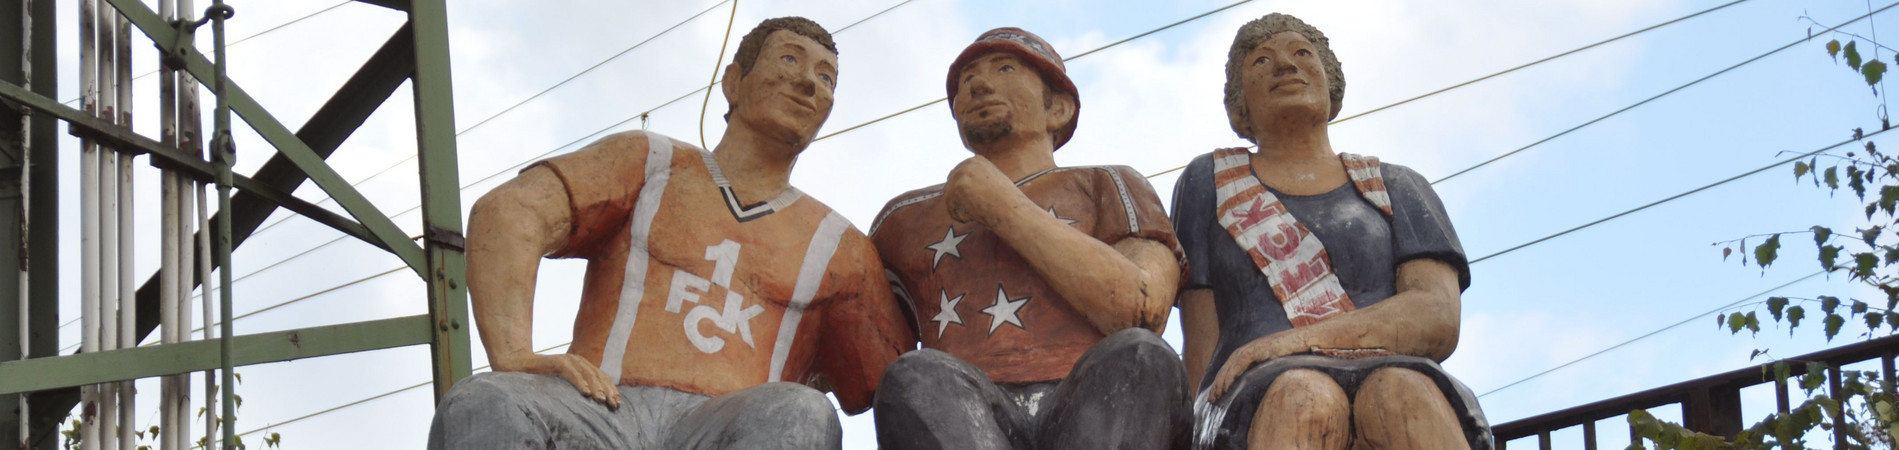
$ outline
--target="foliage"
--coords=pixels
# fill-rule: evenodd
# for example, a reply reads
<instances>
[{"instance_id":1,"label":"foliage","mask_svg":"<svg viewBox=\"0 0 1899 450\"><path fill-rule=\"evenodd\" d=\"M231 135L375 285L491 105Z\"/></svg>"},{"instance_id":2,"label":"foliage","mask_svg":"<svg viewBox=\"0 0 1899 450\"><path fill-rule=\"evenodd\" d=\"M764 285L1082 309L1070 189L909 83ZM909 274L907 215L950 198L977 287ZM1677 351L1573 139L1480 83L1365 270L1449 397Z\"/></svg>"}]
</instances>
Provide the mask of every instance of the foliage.
<instances>
[{"instance_id":1,"label":"foliage","mask_svg":"<svg viewBox=\"0 0 1899 450\"><path fill-rule=\"evenodd\" d=\"M59 431L63 438L62 449L71 450L80 448L83 440L83 430L93 414L91 409L81 409L86 413L79 418L71 420L69 427ZM160 426L154 425L143 431L133 433L139 442L152 442L138 445L136 450L153 450L163 430ZM276 432L270 432L262 438L266 448L280 448L283 436ZM199 407L195 417L202 418L209 415L206 419L215 423L214 427L222 425L220 415L208 414L206 407ZM247 448L241 436L237 436L232 441L234 448L242 450ZM194 448L206 448L208 443L206 438L201 437L195 441ZM231 414L242 407L243 399L241 395L232 395L237 408ZM211 397L215 400L221 386L213 384ZM234 373L233 376L237 383L242 384L242 373Z\"/></svg>"},{"instance_id":2,"label":"foliage","mask_svg":"<svg viewBox=\"0 0 1899 450\"><path fill-rule=\"evenodd\" d=\"M1844 234L1829 226L1814 226L1806 230L1763 234L1719 243L1724 261L1738 254L1742 265L1752 264L1764 270L1779 261L1782 236L1809 235L1817 251L1819 267L1830 275L1842 275L1848 282L1871 287L1885 296L1867 300L1829 296L1803 297L1772 297L1762 302L1743 305L1717 316L1717 325L1737 335L1744 330L1755 335L1761 330L1762 312L1793 334L1801 325L1818 323L1828 342L1843 334L1846 323L1863 323L1867 330L1858 336L1869 339L1899 331L1899 254L1899 235L1899 212L1899 159L1880 150L1870 140L1842 154L1823 151L1793 165L1795 183L1807 182L1836 196L1843 188L1864 204L1865 223ZM1632 411L1627 419L1640 438L1629 447L1641 450L1649 443L1658 449L1808 449L1807 434L1817 429L1844 436L1844 448L1892 448L1899 437L1899 398L1875 372L1839 370L1839 387L1828 387L1827 371L1838 370L1818 361L1779 360L1763 366L1781 386L1798 385L1806 400L1784 413L1775 413L1741 431L1731 440L1690 430L1678 424L1657 419L1645 410ZM1833 39L1823 46L1829 55L1855 72L1879 96L1879 85L1888 67L1884 62L1862 56L1857 38L1844 43ZM1857 141L1867 133L1856 127L1851 135ZM1880 132L1890 128L1888 119L1881 117ZM1763 350L1755 350L1754 357L1768 354Z\"/></svg>"}]
</instances>

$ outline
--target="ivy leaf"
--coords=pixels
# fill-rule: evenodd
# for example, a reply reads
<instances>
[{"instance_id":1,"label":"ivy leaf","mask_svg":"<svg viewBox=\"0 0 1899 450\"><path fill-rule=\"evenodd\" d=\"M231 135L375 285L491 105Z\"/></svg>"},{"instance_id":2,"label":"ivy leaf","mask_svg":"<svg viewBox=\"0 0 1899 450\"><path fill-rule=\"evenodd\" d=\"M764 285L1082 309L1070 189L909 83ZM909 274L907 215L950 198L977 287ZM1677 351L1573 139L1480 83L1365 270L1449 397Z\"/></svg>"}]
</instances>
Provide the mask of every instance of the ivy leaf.
<instances>
[{"instance_id":1,"label":"ivy leaf","mask_svg":"<svg viewBox=\"0 0 1899 450\"><path fill-rule=\"evenodd\" d=\"M1832 40L1825 44L1825 47L1829 56L1833 58L1837 61L1839 53L1841 49L1841 45L1837 39L1836 40Z\"/></svg>"},{"instance_id":2,"label":"ivy leaf","mask_svg":"<svg viewBox=\"0 0 1899 450\"><path fill-rule=\"evenodd\" d=\"M1856 71L1860 70L1862 59L1856 48L1856 41L1849 41L1843 48L1844 57L1848 66Z\"/></svg>"},{"instance_id":3,"label":"ivy leaf","mask_svg":"<svg viewBox=\"0 0 1899 450\"><path fill-rule=\"evenodd\" d=\"M1779 245L1778 239L1780 235L1775 234L1754 249L1754 254L1757 265L1763 268L1768 267L1777 257L1777 252Z\"/></svg>"},{"instance_id":4,"label":"ivy leaf","mask_svg":"<svg viewBox=\"0 0 1899 450\"><path fill-rule=\"evenodd\" d=\"M1829 314L1824 321L1825 327L1825 335L1828 341L1838 335L1844 323L1844 318L1837 314Z\"/></svg>"},{"instance_id":5,"label":"ivy leaf","mask_svg":"<svg viewBox=\"0 0 1899 450\"><path fill-rule=\"evenodd\" d=\"M1828 245L1822 246L1819 252L1819 258L1823 268L1830 271L1836 267L1836 263L1841 247Z\"/></svg>"},{"instance_id":6,"label":"ivy leaf","mask_svg":"<svg viewBox=\"0 0 1899 450\"><path fill-rule=\"evenodd\" d=\"M1800 179L1800 178L1810 171L1810 165L1803 161L1796 161L1794 168L1794 172L1797 183Z\"/></svg>"},{"instance_id":7,"label":"ivy leaf","mask_svg":"<svg viewBox=\"0 0 1899 450\"><path fill-rule=\"evenodd\" d=\"M1837 190L1839 186L1838 167L1834 166L1826 169L1823 174L1824 182L1830 189Z\"/></svg>"},{"instance_id":8,"label":"ivy leaf","mask_svg":"<svg viewBox=\"0 0 1899 450\"><path fill-rule=\"evenodd\" d=\"M1882 78L1883 74L1886 70L1886 66L1883 62L1876 60L1866 62L1861 66L1860 71L1869 85L1875 85L1879 83Z\"/></svg>"},{"instance_id":9,"label":"ivy leaf","mask_svg":"<svg viewBox=\"0 0 1899 450\"><path fill-rule=\"evenodd\" d=\"M1787 308L1787 322L1788 320L1791 335L1791 328L1798 327L1800 322L1804 317L1804 309L1799 306L1791 306Z\"/></svg>"},{"instance_id":10,"label":"ivy leaf","mask_svg":"<svg viewBox=\"0 0 1899 450\"><path fill-rule=\"evenodd\" d=\"M1767 308L1776 321L1782 320L1783 316L1783 311L1790 301L1784 297L1770 297L1766 303Z\"/></svg>"}]
</instances>

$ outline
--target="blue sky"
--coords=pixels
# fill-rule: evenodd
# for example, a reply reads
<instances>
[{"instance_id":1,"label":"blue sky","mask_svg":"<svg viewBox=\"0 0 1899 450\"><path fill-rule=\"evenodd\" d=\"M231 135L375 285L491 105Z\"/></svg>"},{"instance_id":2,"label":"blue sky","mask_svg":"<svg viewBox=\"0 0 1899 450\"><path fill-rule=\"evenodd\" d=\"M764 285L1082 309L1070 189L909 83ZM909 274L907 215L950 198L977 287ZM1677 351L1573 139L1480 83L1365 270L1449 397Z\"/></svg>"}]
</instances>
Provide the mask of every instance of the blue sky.
<instances>
[{"instance_id":1,"label":"blue sky","mask_svg":"<svg viewBox=\"0 0 1899 450\"><path fill-rule=\"evenodd\" d=\"M1228 128L1219 102L1225 51L1238 24L1274 11L1296 14L1329 34L1349 82L1341 118L1699 11L1722 2L1612 0L1541 2L1255 1L1067 63L1084 105L1076 138L1056 156L1062 165L1123 164L1148 174L1167 170L1216 147L1244 145ZM1822 224L1845 230L1861 224L1856 201L1795 183L1786 166L1473 265L1473 284L1463 297L1462 344L1445 366L1480 394L1815 272L1805 237L1785 238L1782 261L1766 271L1723 260L1713 242ZM1783 151L1806 152L1847 138L1852 127L1876 127L1881 98L1823 52L1824 36L1437 185L1470 257L1480 257L1769 164ZM1844 2L1752 0L1698 18L1331 127L1335 148L1410 166L1432 180L1530 144L1806 36L1812 23L1837 24L1884 5ZM1069 56L1232 3L1227 1L1136 2L916 0L838 34L841 71L835 108L824 135L940 98L948 61L983 29L1016 25L1044 36ZM456 1L450 13L458 128L466 128L715 4L716 0L645 3L581 1L523 7L518 2ZM731 6L728 2L565 85L460 136L463 183L498 173L643 112L702 86L712 71ZM1481 398L1496 423L1744 366L1756 347L1786 358L1823 347L1815 329L1791 337L1771 324L1758 337L1730 336L1705 316L1634 344ZM818 142L801 159L792 182L863 227L891 195L940 181L966 155L940 103ZM402 16L375 6L347 4L231 48L232 77L295 128L398 26ZM246 368L241 432L427 381L426 350L409 348ZM274 429L289 448L420 447L432 404L428 389L417 389ZM346 179L361 180L394 167L360 186L385 212L399 212L416 204L412 116L406 86L332 160ZM421 283L399 272L239 321L239 334L424 313ZM344 240L246 280L236 286L240 314L382 272L400 263L364 244ZM567 341L582 264L551 260L543 265L535 328L537 348ZM738 4L736 37L765 17L802 14L836 30L901 2L897 0L810 2L747 0ZM299 218L254 237L235 257L240 277L339 236ZM230 34L241 38L337 4L331 0L237 2ZM697 95L651 112L648 129L698 143ZM1779 295L1869 295L1842 282L1816 277L1775 292ZM156 269L156 206L143 206L139 268L144 274ZM249 171L269 156L262 141L240 128L240 170ZM869 414L846 419L846 448L871 448ZM1899 32L1899 20L1889 12L1843 29L1864 35ZM62 36L62 90L75 86L72 37ZM1773 408L1771 391L1745 390L1750 419ZM77 235L69 237L62 275L77 286ZM715 98L703 132L715 140L723 127ZM141 106L155 103L156 84L140 81ZM467 205L505 177L464 190ZM1175 174L1149 180L1168 198ZM1573 430L1557 434L1559 446L1581 447ZM142 73L155 63L143 44L136 59ZM140 113L139 129L152 135L154 113ZM1624 433L1604 431L1603 445L1619 446ZM71 3L61 3L62 25L75 22ZM411 213L396 220L413 232L420 220ZM78 317L74 289L63 316ZM298 194L316 201L324 194L307 187ZM75 210L61 210L65 223L78 223ZM157 205L156 194L142 193L142 205ZM61 166L76 180L76 161Z\"/></svg>"}]
</instances>

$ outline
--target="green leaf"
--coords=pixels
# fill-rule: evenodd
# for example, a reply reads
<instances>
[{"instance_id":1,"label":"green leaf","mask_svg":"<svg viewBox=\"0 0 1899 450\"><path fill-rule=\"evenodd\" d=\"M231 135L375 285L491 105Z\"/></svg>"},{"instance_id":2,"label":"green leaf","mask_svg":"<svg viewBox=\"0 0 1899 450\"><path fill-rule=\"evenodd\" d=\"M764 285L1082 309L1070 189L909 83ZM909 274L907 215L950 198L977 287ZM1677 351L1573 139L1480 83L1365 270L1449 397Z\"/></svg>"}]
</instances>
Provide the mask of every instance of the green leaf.
<instances>
[{"instance_id":1,"label":"green leaf","mask_svg":"<svg viewBox=\"0 0 1899 450\"><path fill-rule=\"evenodd\" d=\"M1834 314L1837 307L1842 303L1839 298L1831 296L1820 296L1817 298L1821 301L1822 307L1822 311L1827 314Z\"/></svg>"},{"instance_id":2,"label":"green leaf","mask_svg":"<svg viewBox=\"0 0 1899 450\"><path fill-rule=\"evenodd\" d=\"M1791 366L1785 362L1779 362L1774 364L1775 380L1779 383L1785 383L1791 375Z\"/></svg>"},{"instance_id":3,"label":"green leaf","mask_svg":"<svg viewBox=\"0 0 1899 450\"><path fill-rule=\"evenodd\" d=\"M1824 245L1831 236L1832 232L1829 228L1822 226L1817 226L1817 225L1810 228L1814 235L1814 238L1816 245Z\"/></svg>"},{"instance_id":4,"label":"green leaf","mask_svg":"<svg viewBox=\"0 0 1899 450\"><path fill-rule=\"evenodd\" d=\"M1796 161L1794 168L1794 173L1796 178L1796 182L1798 182L1802 176L1809 172L1811 168L1805 161Z\"/></svg>"},{"instance_id":5,"label":"green leaf","mask_svg":"<svg viewBox=\"0 0 1899 450\"><path fill-rule=\"evenodd\" d=\"M1861 66L1860 71L1869 85L1875 85L1880 82L1886 69L1886 65L1882 62L1877 60L1867 62Z\"/></svg>"},{"instance_id":6,"label":"green leaf","mask_svg":"<svg viewBox=\"0 0 1899 450\"><path fill-rule=\"evenodd\" d=\"M1828 245L1820 247L1819 257L1822 267L1827 270L1832 270L1835 266L1841 247Z\"/></svg>"},{"instance_id":7,"label":"green leaf","mask_svg":"<svg viewBox=\"0 0 1899 450\"><path fill-rule=\"evenodd\" d=\"M1878 258L1870 252L1863 252L1854 254L1856 262L1855 275L1861 278L1868 278L1872 276L1874 269L1878 262Z\"/></svg>"},{"instance_id":8,"label":"green leaf","mask_svg":"<svg viewBox=\"0 0 1899 450\"><path fill-rule=\"evenodd\" d=\"M1745 316L1745 325L1748 330L1756 335L1760 330L1760 324L1756 313L1750 311Z\"/></svg>"},{"instance_id":9,"label":"green leaf","mask_svg":"<svg viewBox=\"0 0 1899 450\"><path fill-rule=\"evenodd\" d=\"M1876 330L1880 325L1884 319L1884 315L1875 313L1876 314L1867 314L1863 316L1869 330Z\"/></svg>"},{"instance_id":10,"label":"green leaf","mask_svg":"<svg viewBox=\"0 0 1899 450\"><path fill-rule=\"evenodd\" d=\"M1837 190L1839 186L1838 166L1826 168L1823 174L1824 182L1830 189Z\"/></svg>"},{"instance_id":11,"label":"green leaf","mask_svg":"<svg viewBox=\"0 0 1899 450\"><path fill-rule=\"evenodd\" d=\"M1766 303L1767 308L1776 321L1782 320L1783 315L1783 311L1790 301L1784 297L1770 297Z\"/></svg>"},{"instance_id":12,"label":"green leaf","mask_svg":"<svg viewBox=\"0 0 1899 450\"><path fill-rule=\"evenodd\" d=\"M1848 166L1848 185L1855 193L1857 198L1863 202L1865 198L1865 186L1862 174L1856 166Z\"/></svg>"},{"instance_id":13,"label":"green leaf","mask_svg":"<svg viewBox=\"0 0 1899 450\"><path fill-rule=\"evenodd\" d=\"M1828 341L1838 335L1844 323L1844 318L1837 314L1829 314L1824 321L1825 325L1825 335Z\"/></svg>"},{"instance_id":14,"label":"green leaf","mask_svg":"<svg viewBox=\"0 0 1899 450\"><path fill-rule=\"evenodd\" d=\"M1791 335L1791 328L1798 327L1800 322L1804 317L1804 309L1799 306L1790 306L1787 310L1787 322L1788 320Z\"/></svg>"},{"instance_id":15,"label":"green leaf","mask_svg":"<svg viewBox=\"0 0 1899 450\"><path fill-rule=\"evenodd\" d=\"M1803 375L1800 383L1801 387L1805 390L1811 391L1820 387L1825 384L1825 372L1827 369L1827 365L1821 362L1815 361L1809 361L1806 365L1807 370Z\"/></svg>"},{"instance_id":16,"label":"green leaf","mask_svg":"<svg viewBox=\"0 0 1899 450\"><path fill-rule=\"evenodd\" d=\"M1862 301L1854 300L1850 308L1851 313L1855 315L1863 314L1867 312L1869 305Z\"/></svg>"},{"instance_id":17,"label":"green leaf","mask_svg":"<svg viewBox=\"0 0 1899 450\"><path fill-rule=\"evenodd\" d=\"M1856 71L1860 69L1862 59L1856 48L1856 41L1850 41L1844 46L1843 50L1847 65Z\"/></svg>"},{"instance_id":18,"label":"green leaf","mask_svg":"<svg viewBox=\"0 0 1899 450\"><path fill-rule=\"evenodd\" d=\"M1776 258L1779 245L1778 239L1780 235L1775 233L1763 243L1758 246L1753 250L1757 265L1764 268L1769 266Z\"/></svg>"},{"instance_id":19,"label":"green leaf","mask_svg":"<svg viewBox=\"0 0 1899 450\"><path fill-rule=\"evenodd\" d=\"M1884 210L1889 214L1893 213L1895 204L1899 204L1899 186L1891 185L1881 187L1881 196L1878 203L1879 207Z\"/></svg>"},{"instance_id":20,"label":"green leaf","mask_svg":"<svg viewBox=\"0 0 1899 450\"><path fill-rule=\"evenodd\" d=\"M1873 227L1861 230L1861 236L1863 241L1869 246L1876 245L1876 241L1879 234L1883 231L1883 227L1879 226L1873 226Z\"/></svg>"},{"instance_id":21,"label":"green leaf","mask_svg":"<svg viewBox=\"0 0 1899 450\"><path fill-rule=\"evenodd\" d=\"M1728 322L1727 324L1731 334L1736 334L1742 329L1746 327L1746 317L1738 313L1728 315Z\"/></svg>"},{"instance_id":22,"label":"green leaf","mask_svg":"<svg viewBox=\"0 0 1899 450\"><path fill-rule=\"evenodd\" d=\"M1838 58L1838 54L1841 49L1841 44L1837 39L1827 42L1825 45L1826 50L1830 57L1834 58L1836 61Z\"/></svg>"}]
</instances>

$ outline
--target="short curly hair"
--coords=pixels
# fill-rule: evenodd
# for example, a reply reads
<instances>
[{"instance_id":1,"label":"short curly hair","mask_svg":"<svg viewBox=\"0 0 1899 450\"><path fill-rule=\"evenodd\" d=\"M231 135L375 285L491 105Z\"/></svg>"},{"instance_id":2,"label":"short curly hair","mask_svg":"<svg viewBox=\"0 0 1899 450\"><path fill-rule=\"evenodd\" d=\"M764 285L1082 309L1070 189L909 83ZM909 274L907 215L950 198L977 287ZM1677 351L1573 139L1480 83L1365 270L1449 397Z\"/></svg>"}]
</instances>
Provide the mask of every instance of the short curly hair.
<instances>
[{"instance_id":1,"label":"short curly hair","mask_svg":"<svg viewBox=\"0 0 1899 450\"><path fill-rule=\"evenodd\" d=\"M741 39L733 61L741 70L741 76L748 75L753 68L768 36L776 31L786 30L811 39L837 56L838 50L831 34L819 24L804 17L789 16L764 20ZM729 122L730 111L737 105L729 103L726 118Z\"/></svg>"},{"instance_id":2,"label":"short curly hair","mask_svg":"<svg viewBox=\"0 0 1899 450\"><path fill-rule=\"evenodd\" d=\"M1247 54L1261 43L1282 32L1295 32L1304 36L1316 49L1328 81L1331 105L1328 120L1335 119L1341 110L1345 84L1341 63L1329 46L1329 40L1321 31L1293 16L1279 13L1272 13L1243 25L1238 32L1230 50L1226 67L1225 102L1231 128L1241 137L1252 141L1256 139L1247 132L1245 102L1243 88L1240 80L1243 60Z\"/></svg>"}]
</instances>

